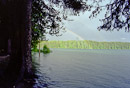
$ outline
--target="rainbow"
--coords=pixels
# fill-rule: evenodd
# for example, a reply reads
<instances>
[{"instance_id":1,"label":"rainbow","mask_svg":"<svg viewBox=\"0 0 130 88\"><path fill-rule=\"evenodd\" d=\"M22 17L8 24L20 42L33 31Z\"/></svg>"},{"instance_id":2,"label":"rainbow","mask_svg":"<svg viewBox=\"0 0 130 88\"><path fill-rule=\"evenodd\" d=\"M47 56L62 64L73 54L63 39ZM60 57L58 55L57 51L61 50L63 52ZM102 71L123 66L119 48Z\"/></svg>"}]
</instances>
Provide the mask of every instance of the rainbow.
<instances>
[{"instance_id":1,"label":"rainbow","mask_svg":"<svg viewBox=\"0 0 130 88\"><path fill-rule=\"evenodd\" d=\"M66 31L77 37L77 39L81 41L85 41L85 39L76 33L68 29L65 29ZM90 49L92 49L92 45L89 45ZM87 41L86 40L86 45L88 45Z\"/></svg>"},{"instance_id":2,"label":"rainbow","mask_svg":"<svg viewBox=\"0 0 130 88\"><path fill-rule=\"evenodd\" d=\"M68 29L65 29L66 31L77 37L77 39L82 41L85 40L85 39L76 33Z\"/></svg>"}]
</instances>

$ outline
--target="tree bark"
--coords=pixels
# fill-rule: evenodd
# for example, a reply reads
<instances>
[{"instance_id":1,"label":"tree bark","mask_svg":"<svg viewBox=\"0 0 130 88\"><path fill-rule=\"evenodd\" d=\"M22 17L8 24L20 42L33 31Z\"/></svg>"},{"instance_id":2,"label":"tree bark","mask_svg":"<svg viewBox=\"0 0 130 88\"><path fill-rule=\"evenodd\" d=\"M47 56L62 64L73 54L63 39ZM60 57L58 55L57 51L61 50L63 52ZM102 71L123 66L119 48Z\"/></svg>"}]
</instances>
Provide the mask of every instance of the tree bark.
<instances>
[{"instance_id":1,"label":"tree bark","mask_svg":"<svg viewBox=\"0 0 130 88\"><path fill-rule=\"evenodd\" d=\"M31 48L31 42L32 38L31 33L31 14L32 4L32 0L24 0L24 9L25 7L24 12L25 10L24 14L25 12L24 16L25 14L24 25L23 23L24 29L24 33L23 31L24 35L23 33L24 37L22 38L24 38L22 42L23 42L22 49L23 47L22 53L23 51L23 70L26 70L24 72L24 76L27 76L25 77L32 75L32 63Z\"/></svg>"},{"instance_id":2,"label":"tree bark","mask_svg":"<svg viewBox=\"0 0 130 88\"><path fill-rule=\"evenodd\" d=\"M13 75L9 75L11 71L14 76L15 73L18 77L17 80L19 81L23 79L23 77L27 77L33 74L32 71L32 64L31 47L31 38L32 40L31 31L31 14L32 4L32 0L5 0L5 2L0 2L0 10L2 10L0 14L0 18L1 16L2 18L2 22L3 22L0 26L2 26L0 30L6 30L7 32L6 36L8 36L11 42L9 48L11 48L10 57L10 63L7 69L7 75L11 76ZM1 22L1 18L0 19ZM8 39L7 40L8 42Z\"/></svg>"}]
</instances>

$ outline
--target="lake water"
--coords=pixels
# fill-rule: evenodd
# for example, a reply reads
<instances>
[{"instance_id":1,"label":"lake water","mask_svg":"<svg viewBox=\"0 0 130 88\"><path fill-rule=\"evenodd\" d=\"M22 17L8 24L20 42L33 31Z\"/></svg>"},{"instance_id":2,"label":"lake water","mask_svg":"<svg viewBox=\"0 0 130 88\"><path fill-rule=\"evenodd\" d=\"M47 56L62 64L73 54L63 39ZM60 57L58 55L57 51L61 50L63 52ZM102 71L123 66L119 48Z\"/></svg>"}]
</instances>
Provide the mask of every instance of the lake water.
<instances>
[{"instance_id":1,"label":"lake water","mask_svg":"<svg viewBox=\"0 0 130 88\"><path fill-rule=\"evenodd\" d=\"M38 71L40 71L36 73L39 77L40 78L36 79L36 85L34 85L34 88L130 88L130 50L83 50L59 49L52 49L53 52L47 55L45 55L41 53L41 57L39 59L39 54L37 53L34 54L34 57L39 65L38 66Z\"/></svg>"}]
</instances>

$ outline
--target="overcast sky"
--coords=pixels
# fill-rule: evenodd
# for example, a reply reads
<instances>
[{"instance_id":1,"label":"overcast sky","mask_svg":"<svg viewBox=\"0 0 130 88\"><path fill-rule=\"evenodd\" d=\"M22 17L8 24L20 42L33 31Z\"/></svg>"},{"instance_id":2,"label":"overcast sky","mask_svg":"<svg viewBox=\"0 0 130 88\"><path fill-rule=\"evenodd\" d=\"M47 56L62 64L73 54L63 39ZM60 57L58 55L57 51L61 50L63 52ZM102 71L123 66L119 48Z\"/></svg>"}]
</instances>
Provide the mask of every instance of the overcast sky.
<instances>
[{"instance_id":1,"label":"overcast sky","mask_svg":"<svg viewBox=\"0 0 130 88\"><path fill-rule=\"evenodd\" d=\"M84 13L81 13L80 16L69 16L69 19L73 19L73 21L67 21L63 22L65 23L65 26L67 30L67 32L63 33L63 35L59 37L51 36L47 35L47 39L52 40L84 40L82 39L87 40L102 41L117 41L126 42L130 42L130 33L126 32L125 31L125 30L116 31L116 30L109 32L111 31L107 31L107 32L103 30L99 31L98 32L97 27L101 25L101 22L98 20L104 17L104 12L100 13L96 18L90 19L89 18L90 12L86 12L87 13L82 14Z\"/></svg>"}]
</instances>

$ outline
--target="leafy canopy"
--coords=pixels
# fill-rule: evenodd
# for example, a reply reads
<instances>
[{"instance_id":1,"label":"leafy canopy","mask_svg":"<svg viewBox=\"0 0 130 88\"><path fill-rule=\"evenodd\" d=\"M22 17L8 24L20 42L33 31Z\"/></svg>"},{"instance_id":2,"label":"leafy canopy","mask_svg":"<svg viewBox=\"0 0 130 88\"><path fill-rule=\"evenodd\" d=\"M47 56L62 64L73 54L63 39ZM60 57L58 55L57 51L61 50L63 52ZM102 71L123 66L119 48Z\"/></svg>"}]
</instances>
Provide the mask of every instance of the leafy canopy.
<instances>
[{"instance_id":1,"label":"leafy canopy","mask_svg":"<svg viewBox=\"0 0 130 88\"><path fill-rule=\"evenodd\" d=\"M90 18L93 18L97 16L102 11L106 11L104 16L102 20L101 18L100 20L102 23L103 24L99 27L98 28L99 30L103 29L107 31L110 31L116 29L116 30L125 29L125 31L129 32L130 28L130 0L110 0L106 5L102 5L102 2L107 1L109 0L106 0L70 0L31 0L33 1L32 8L32 45L36 44L41 37L44 38L45 34L48 33L51 35L57 35L61 29L64 29L62 24L62 20L66 20L68 13L72 15L77 15L81 12L89 11L92 12L90 16Z\"/></svg>"}]
</instances>

